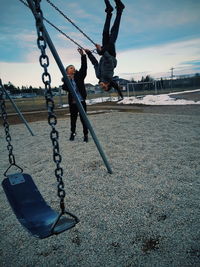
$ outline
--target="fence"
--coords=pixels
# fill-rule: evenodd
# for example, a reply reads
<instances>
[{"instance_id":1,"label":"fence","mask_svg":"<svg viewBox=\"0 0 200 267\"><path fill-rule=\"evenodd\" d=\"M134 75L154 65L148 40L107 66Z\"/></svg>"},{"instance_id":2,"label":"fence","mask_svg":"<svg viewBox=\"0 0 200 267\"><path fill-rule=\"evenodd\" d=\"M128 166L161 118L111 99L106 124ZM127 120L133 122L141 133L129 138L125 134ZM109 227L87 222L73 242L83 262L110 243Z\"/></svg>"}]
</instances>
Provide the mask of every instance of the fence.
<instances>
[{"instance_id":1,"label":"fence","mask_svg":"<svg viewBox=\"0 0 200 267\"><path fill-rule=\"evenodd\" d=\"M200 76L195 76L191 78L184 78L170 79L162 80L162 79L149 82L129 83L127 83L126 88L126 96L136 96L152 94L160 94L174 92L178 92L182 91L200 89Z\"/></svg>"},{"instance_id":2,"label":"fence","mask_svg":"<svg viewBox=\"0 0 200 267\"><path fill-rule=\"evenodd\" d=\"M150 82L128 83L126 85L120 86L124 89L122 91L124 96L137 96L137 97L150 94L161 94L180 91L200 89L200 76L196 76L189 78L178 78L161 80L155 80ZM33 96L35 97L23 98L19 98L15 99L15 103L16 103L18 107L22 112L27 111L46 110L46 105L43 96ZM100 91L93 91L95 92L88 91L87 99L92 102L92 99L96 99L99 98L100 102L104 102L105 98L110 100L114 97L118 97L117 91L113 90L108 92ZM54 101L55 99L55 107L60 108L64 105L68 104L68 98L65 92L61 92L59 87L59 92L55 92ZM7 104L8 113L13 113L14 111L12 106L9 101L6 100Z\"/></svg>"}]
</instances>

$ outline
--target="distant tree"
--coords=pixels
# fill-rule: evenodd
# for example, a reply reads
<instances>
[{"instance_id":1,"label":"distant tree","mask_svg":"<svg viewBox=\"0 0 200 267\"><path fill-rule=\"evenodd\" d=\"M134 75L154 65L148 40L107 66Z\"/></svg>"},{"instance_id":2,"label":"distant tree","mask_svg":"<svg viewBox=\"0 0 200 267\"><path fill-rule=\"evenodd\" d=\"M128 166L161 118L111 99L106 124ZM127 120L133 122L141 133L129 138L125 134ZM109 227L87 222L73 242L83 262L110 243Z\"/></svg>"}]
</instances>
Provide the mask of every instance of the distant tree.
<instances>
[{"instance_id":1,"label":"distant tree","mask_svg":"<svg viewBox=\"0 0 200 267\"><path fill-rule=\"evenodd\" d=\"M19 94L20 92L21 91L17 88L9 81L8 84L4 84L5 89L9 91L11 95L12 94Z\"/></svg>"},{"instance_id":2,"label":"distant tree","mask_svg":"<svg viewBox=\"0 0 200 267\"><path fill-rule=\"evenodd\" d=\"M198 87L200 86L200 74L198 73L196 73L195 76L192 77L193 82L193 86Z\"/></svg>"},{"instance_id":3,"label":"distant tree","mask_svg":"<svg viewBox=\"0 0 200 267\"><path fill-rule=\"evenodd\" d=\"M141 82L144 82L145 80L145 79L142 75Z\"/></svg>"},{"instance_id":4,"label":"distant tree","mask_svg":"<svg viewBox=\"0 0 200 267\"><path fill-rule=\"evenodd\" d=\"M147 77L142 76L141 81L137 81L140 82L152 82L155 80L149 75L145 76Z\"/></svg>"},{"instance_id":5,"label":"distant tree","mask_svg":"<svg viewBox=\"0 0 200 267\"><path fill-rule=\"evenodd\" d=\"M144 82L151 82L155 80L149 75L148 74L144 80Z\"/></svg>"}]
</instances>

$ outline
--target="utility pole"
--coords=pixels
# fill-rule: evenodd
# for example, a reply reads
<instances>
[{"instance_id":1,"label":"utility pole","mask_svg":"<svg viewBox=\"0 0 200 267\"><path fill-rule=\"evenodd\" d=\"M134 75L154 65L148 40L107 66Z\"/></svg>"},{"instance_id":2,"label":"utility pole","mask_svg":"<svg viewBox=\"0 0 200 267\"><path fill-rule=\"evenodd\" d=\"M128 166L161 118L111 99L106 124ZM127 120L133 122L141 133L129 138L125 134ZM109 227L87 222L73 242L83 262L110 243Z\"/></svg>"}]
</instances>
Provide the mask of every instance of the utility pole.
<instances>
[{"instance_id":1,"label":"utility pole","mask_svg":"<svg viewBox=\"0 0 200 267\"><path fill-rule=\"evenodd\" d=\"M171 90L172 92L172 88L173 76L174 78L173 72L174 68L173 67L169 70L171 70Z\"/></svg>"},{"instance_id":2,"label":"utility pole","mask_svg":"<svg viewBox=\"0 0 200 267\"><path fill-rule=\"evenodd\" d=\"M173 67L169 70L171 70L171 79L173 79L173 75L174 77L173 72L174 68Z\"/></svg>"}]
</instances>

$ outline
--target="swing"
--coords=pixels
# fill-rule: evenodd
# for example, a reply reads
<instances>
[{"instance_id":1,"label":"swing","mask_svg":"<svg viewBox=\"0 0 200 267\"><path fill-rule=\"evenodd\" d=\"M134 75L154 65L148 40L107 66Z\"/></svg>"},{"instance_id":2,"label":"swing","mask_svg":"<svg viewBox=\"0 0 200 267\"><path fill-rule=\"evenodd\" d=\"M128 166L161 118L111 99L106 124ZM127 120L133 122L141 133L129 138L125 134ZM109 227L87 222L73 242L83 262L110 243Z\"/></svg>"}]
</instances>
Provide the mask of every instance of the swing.
<instances>
[{"instance_id":1,"label":"swing","mask_svg":"<svg viewBox=\"0 0 200 267\"><path fill-rule=\"evenodd\" d=\"M78 221L76 217L68 212L65 214L70 214L73 219L65 217L60 214L56 212L47 204L42 196L39 191L32 178L29 174L21 173L18 173L9 175L3 180L2 185L3 188L11 207L17 218L22 225L30 234L34 236L42 239L50 236L54 234L58 234L63 232L75 226Z\"/></svg>"},{"instance_id":2,"label":"swing","mask_svg":"<svg viewBox=\"0 0 200 267\"><path fill-rule=\"evenodd\" d=\"M7 115L2 85L0 82L0 98L1 110L7 143L8 143L7 147L9 154L9 161L10 165L4 173L5 178L2 183L3 188L7 197L9 203L18 220L27 231L34 236L42 239L52 235L61 233L75 226L79 221L77 217L70 212L66 211L64 202L65 194L63 179L62 180L63 170L60 165L62 159L59 150L58 136L59 134L55 127L57 120L54 111L54 102L50 84L51 82L51 77L47 70L49 63L48 57L45 52L46 44L41 27L38 31L38 45L41 50L40 63L44 70L42 77L43 82L45 85L45 95L48 112L48 122L51 127L50 137L52 142L53 150L53 159L56 164L55 174L58 184L58 195L60 199L60 213L53 210L45 201L34 182L32 178L29 174L23 173L23 169L16 164L13 152L13 147L11 143L11 136L9 130L9 125L7 119ZM8 174L9 169L14 166L20 170L20 172ZM69 217L64 216L69 214Z\"/></svg>"},{"instance_id":3,"label":"swing","mask_svg":"<svg viewBox=\"0 0 200 267\"><path fill-rule=\"evenodd\" d=\"M57 160L57 166L55 173L59 182L58 185L58 195L60 198L60 204L61 212L59 213L54 211L45 201L34 182L31 176L28 174L23 173L23 169L17 165L15 161L15 157L13 153L13 147L11 143L11 138L9 130L9 125L7 119L7 114L5 105L5 101L3 97L4 92L2 88L2 84L0 79L0 97L1 109L2 117L4 122L3 125L5 129L6 139L7 143L8 143L7 147L9 154L9 161L10 165L7 169L4 174L5 178L2 183L3 188L9 203L18 220L27 231L34 236L42 239L50 236L54 234L58 234L63 232L75 226L79 221L77 217L69 212L65 211L64 199L65 195L64 186L62 179L62 175L63 171L59 164L61 162L61 157L58 148L58 143L57 148L58 151L56 155L54 153L54 159L59 154L60 160ZM20 173L8 174L9 169L14 166L19 169ZM70 218L65 217L64 215L70 215ZM57 137L52 139L56 142Z\"/></svg>"},{"instance_id":4,"label":"swing","mask_svg":"<svg viewBox=\"0 0 200 267\"><path fill-rule=\"evenodd\" d=\"M50 137L52 142L53 152L53 159L56 165L55 174L58 183L57 188L58 196L60 199L60 213L58 213L51 208L45 201L30 175L23 173L23 169L16 164L13 152L13 147L11 143L11 138L9 130L9 125L7 119L7 115L1 82L0 84L0 103L4 129L5 129L6 140L8 144L7 147L9 154L9 161L10 165L4 173L5 178L2 183L2 185L10 205L19 221L28 232L34 236L40 238L45 238L55 234L61 233L75 226L79 221L77 217L66 210L64 200L65 196L64 183L62 178L63 174L63 170L60 165L62 159L59 150L59 145L58 140L59 134L55 127L57 123L57 119L54 110L54 102L51 87L51 77L48 71L49 59L46 53L47 43L63 75L65 81L76 100L79 110L87 124L94 141L108 171L111 175L112 170L95 133L86 115L78 97L74 91L68 79L64 68L43 23L43 19L42 12L40 8L40 0L34 0L35 4L35 7L32 0L27 0L36 20L36 26L38 35L37 44L41 52L39 60L43 69L42 80L45 86L45 96L48 113L48 123L51 127ZM7 174L9 169L14 166L20 170L20 173ZM67 217L64 215L70 215Z\"/></svg>"}]
</instances>

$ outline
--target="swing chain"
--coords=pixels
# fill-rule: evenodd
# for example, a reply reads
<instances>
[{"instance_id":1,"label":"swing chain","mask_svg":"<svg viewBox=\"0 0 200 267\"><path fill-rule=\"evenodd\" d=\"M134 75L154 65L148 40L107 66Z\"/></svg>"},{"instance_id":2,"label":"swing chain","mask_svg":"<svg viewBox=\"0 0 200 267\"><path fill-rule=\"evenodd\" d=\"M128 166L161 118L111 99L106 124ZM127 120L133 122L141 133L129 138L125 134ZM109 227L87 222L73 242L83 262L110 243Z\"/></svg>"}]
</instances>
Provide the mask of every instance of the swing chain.
<instances>
[{"instance_id":1,"label":"swing chain","mask_svg":"<svg viewBox=\"0 0 200 267\"><path fill-rule=\"evenodd\" d=\"M82 46L68 35L65 33L60 29L52 23L47 19L44 17L43 18L44 22L45 21L51 26L55 29L61 34L71 41L72 42L79 47L79 48L84 50L83 46ZM25 6L29 8L28 4L26 4L24 0L18 0L25 5ZM93 53L98 54L96 50L97 49L94 49L90 51Z\"/></svg>"},{"instance_id":2,"label":"swing chain","mask_svg":"<svg viewBox=\"0 0 200 267\"><path fill-rule=\"evenodd\" d=\"M61 30L48 20L49 19L44 18L45 21L54 28L60 33L70 40L72 42L78 46L79 48L84 49L83 47L68 35Z\"/></svg>"},{"instance_id":3,"label":"swing chain","mask_svg":"<svg viewBox=\"0 0 200 267\"><path fill-rule=\"evenodd\" d=\"M54 111L55 104L54 103L53 96L51 88L51 76L48 71L49 61L49 59L45 51L47 46L46 41L44 35L43 24L42 20L43 18L43 14L40 8L40 1L42 0L34 0L35 4L36 16L36 25L38 37L37 42L38 48L40 49L41 53L39 60L40 64L43 69L42 80L45 86L45 94L46 104L48 112L48 123L51 127L50 137L52 142L53 148L53 159L56 164L55 175L57 179L58 185L58 196L60 199L60 206L62 214L66 213L65 212L65 206L64 202L65 194L63 179L62 178L63 174L63 170L60 164L62 160L62 158L59 151L59 145L58 141L59 137L59 134L55 127L57 123L57 119L55 114Z\"/></svg>"},{"instance_id":4,"label":"swing chain","mask_svg":"<svg viewBox=\"0 0 200 267\"><path fill-rule=\"evenodd\" d=\"M2 116L4 129L5 129L6 138L7 144L8 142L7 149L9 153L9 161L10 165L16 165L15 162L15 157L13 153L13 147L11 143L11 136L9 130L9 124L7 118L7 114L6 110L5 101L3 97L3 91L1 88L0 93L1 109ZM2 87L1 83L0 86Z\"/></svg>"},{"instance_id":5,"label":"swing chain","mask_svg":"<svg viewBox=\"0 0 200 267\"><path fill-rule=\"evenodd\" d=\"M95 45L95 42L86 34L75 24L72 20L68 17L56 6L49 0L45 0L59 13L67 20L79 31L94 45Z\"/></svg>"}]
</instances>

